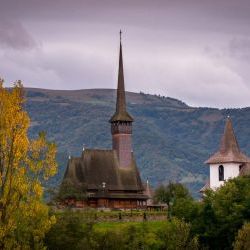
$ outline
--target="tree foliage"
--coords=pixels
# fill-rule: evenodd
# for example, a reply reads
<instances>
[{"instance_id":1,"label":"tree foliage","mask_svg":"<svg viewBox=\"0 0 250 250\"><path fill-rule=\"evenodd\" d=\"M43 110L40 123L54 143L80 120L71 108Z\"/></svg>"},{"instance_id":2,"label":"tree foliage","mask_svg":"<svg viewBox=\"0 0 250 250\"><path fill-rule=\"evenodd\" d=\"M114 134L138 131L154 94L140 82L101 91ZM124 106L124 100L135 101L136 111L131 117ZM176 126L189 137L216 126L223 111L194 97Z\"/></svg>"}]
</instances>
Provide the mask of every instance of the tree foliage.
<instances>
[{"instance_id":1,"label":"tree foliage","mask_svg":"<svg viewBox=\"0 0 250 250\"><path fill-rule=\"evenodd\" d=\"M207 191L203 201L200 205L197 215L192 222L193 233L199 235L200 242L204 245L208 246L212 249L232 249L233 243L235 236L244 223L246 221L250 221L250 178L246 176L247 177L239 177L229 180L221 187L215 191L211 190Z\"/></svg>"},{"instance_id":2,"label":"tree foliage","mask_svg":"<svg viewBox=\"0 0 250 250\"><path fill-rule=\"evenodd\" d=\"M166 203L168 207L168 216L171 217L172 215L177 217L181 219L186 218L187 218L187 215L191 216L195 213L194 202L194 201L187 188L181 184L179 183L169 183L169 184L165 186L163 185L159 186L155 191L154 198L155 202Z\"/></svg>"},{"instance_id":3,"label":"tree foliage","mask_svg":"<svg viewBox=\"0 0 250 250\"><path fill-rule=\"evenodd\" d=\"M69 179L67 179L63 181L58 192L55 196L55 199L61 201L65 200L66 199L73 199L71 198L78 200L85 200L86 198L86 185L79 183L80 184L75 183L71 183L73 182Z\"/></svg>"},{"instance_id":4,"label":"tree foliage","mask_svg":"<svg viewBox=\"0 0 250 250\"><path fill-rule=\"evenodd\" d=\"M155 195L158 200L168 203L172 200L172 205L170 207L171 211L171 215L183 220L187 223L191 223L191 234L198 237L200 244L204 247L210 249L232 249L235 236L244 223L250 220L250 176L245 176L228 180L225 184L215 191L211 190L207 190L202 201L197 201L193 199L190 196L180 184L171 184L167 186L162 186L157 189ZM242 243L242 236L239 236L238 241ZM239 234L244 235L242 234L240 230ZM237 246L241 244L238 242Z\"/></svg>"},{"instance_id":5,"label":"tree foliage","mask_svg":"<svg viewBox=\"0 0 250 250\"><path fill-rule=\"evenodd\" d=\"M238 232L235 243L234 244L234 250L249 250L250 248L250 223L245 223L241 229Z\"/></svg>"},{"instance_id":6,"label":"tree foliage","mask_svg":"<svg viewBox=\"0 0 250 250\"><path fill-rule=\"evenodd\" d=\"M67 211L56 215L56 223L52 226L50 230L46 235L45 242L48 248L53 250L56 249L62 249L67 250L76 249L84 249L88 250L93 249L95 243L92 239L93 235L92 233L93 229L93 223L89 214L79 213L77 212Z\"/></svg>"},{"instance_id":7,"label":"tree foliage","mask_svg":"<svg viewBox=\"0 0 250 250\"><path fill-rule=\"evenodd\" d=\"M162 223L161 227L155 228L151 227L149 222L143 222L131 224L122 224L113 228L109 227L104 229L100 229L96 228L94 223L90 219L89 214L87 217L82 213L72 212L68 211L65 213L57 214L57 222L46 235L46 242L48 249L60 249L71 250L74 245L74 249L109 250L114 250L118 249L125 250L142 250L140 249L151 250L153 249L158 250L181 250L190 249L194 250L198 249L198 242L197 237L192 237L191 232L191 225L181 220L175 219Z\"/></svg>"},{"instance_id":8,"label":"tree foliage","mask_svg":"<svg viewBox=\"0 0 250 250\"><path fill-rule=\"evenodd\" d=\"M162 235L160 237L164 244L164 248L162 249L177 250L186 250L193 249L191 250L199 249L198 246L199 246L197 236L193 237L191 233L191 224L188 224L183 221L176 218L174 218L171 222L166 224L159 233Z\"/></svg>"},{"instance_id":9,"label":"tree foliage","mask_svg":"<svg viewBox=\"0 0 250 250\"><path fill-rule=\"evenodd\" d=\"M182 185L183 184L177 183L172 183L170 182L169 184L165 186L163 185L159 186L155 191L154 199L156 202L160 202L165 203L168 205L169 205L171 201L173 203L177 200L182 198L185 199L190 199L191 197L191 196L187 188Z\"/></svg>"},{"instance_id":10,"label":"tree foliage","mask_svg":"<svg viewBox=\"0 0 250 250\"><path fill-rule=\"evenodd\" d=\"M0 248L13 249L33 249L42 248L42 240L46 232L54 222L54 217L48 216L48 207L42 202L43 190L42 184L51 176L55 174L57 166L55 161L56 147L54 143L50 143L46 139L45 133L40 133L37 139L30 140L27 135L30 124L30 120L28 115L23 108L24 100L23 88L20 81L16 83L12 89L8 89L4 88L2 79L0 85Z\"/></svg>"}]
</instances>

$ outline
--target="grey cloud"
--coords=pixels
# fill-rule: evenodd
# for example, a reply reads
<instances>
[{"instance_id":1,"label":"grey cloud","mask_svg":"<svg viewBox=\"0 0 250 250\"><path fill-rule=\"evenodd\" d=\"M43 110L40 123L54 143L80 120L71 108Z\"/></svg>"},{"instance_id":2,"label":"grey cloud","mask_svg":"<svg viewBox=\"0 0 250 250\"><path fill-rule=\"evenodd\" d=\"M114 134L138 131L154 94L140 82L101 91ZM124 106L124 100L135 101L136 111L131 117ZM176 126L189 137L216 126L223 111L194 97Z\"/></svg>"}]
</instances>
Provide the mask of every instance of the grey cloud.
<instances>
[{"instance_id":1,"label":"grey cloud","mask_svg":"<svg viewBox=\"0 0 250 250\"><path fill-rule=\"evenodd\" d=\"M249 62L250 64L250 37L241 38L243 37L239 38L236 38L232 39L229 43L229 52L231 56L241 60L245 60Z\"/></svg>"},{"instance_id":2,"label":"grey cloud","mask_svg":"<svg viewBox=\"0 0 250 250\"><path fill-rule=\"evenodd\" d=\"M94 22L123 22L135 25L156 25L164 28L168 20L170 25L185 24L195 25L199 27L206 25L207 27L216 25L217 29L221 26L229 28L225 20L231 19L238 22L246 19L250 20L249 12L250 10L250 4L248 0L211 0L207 1L193 0L158 0L154 1L146 0L128 0L124 1L110 0L74 0L70 1L66 0L45 0L41 1L27 0L13 0L9 1L2 1L0 11L1 15L5 15L11 17L21 18L27 20L82 20ZM194 21L199 18L198 22Z\"/></svg>"},{"instance_id":3,"label":"grey cloud","mask_svg":"<svg viewBox=\"0 0 250 250\"><path fill-rule=\"evenodd\" d=\"M2 47L15 49L20 50L27 49L31 49L37 47L37 45L34 39L33 38L27 31L20 22L13 20L1 20L0 18L0 46Z\"/></svg>"},{"instance_id":4,"label":"grey cloud","mask_svg":"<svg viewBox=\"0 0 250 250\"><path fill-rule=\"evenodd\" d=\"M142 91L148 93L165 95L178 98L192 105L223 107L238 107L249 106L250 89L249 80L250 76L248 59L249 51L249 44L250 2L243 0L166 0L162 1L136 0L119 1L115 0L92 1L80 0L45 0L41 1L27 0L14 0L8 1L0 0L0 16L4 16L6 23L0 23L0 73L8 81L22 79L27 86L46 88L68 89L91 88L112 88L116 87L118 48L118 32L121 27L124 31L123 40L126 88L130 91ZM42 44L38 50L30 50L38 44Z\"/></svg>"}]
</instances>

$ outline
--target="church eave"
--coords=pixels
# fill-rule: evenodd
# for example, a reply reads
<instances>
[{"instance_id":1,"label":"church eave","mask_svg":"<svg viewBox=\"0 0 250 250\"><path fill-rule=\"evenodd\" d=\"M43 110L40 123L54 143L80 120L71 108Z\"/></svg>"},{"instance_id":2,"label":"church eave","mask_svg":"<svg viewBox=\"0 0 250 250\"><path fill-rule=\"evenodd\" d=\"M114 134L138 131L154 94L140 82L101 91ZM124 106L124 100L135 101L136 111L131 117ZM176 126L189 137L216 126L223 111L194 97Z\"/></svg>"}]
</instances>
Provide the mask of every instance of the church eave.
<instances>
[{"instance_id":1,"label":"church eave","mask_svg":"<svg viewBox=\"0 0 250 250\"><path fill-rule=\"evenodd\" d=\"M205 164L212 164L229 163L248 163L250 162L250 158L245 155L246 154L241 153L241 152L236 155L232 153L224 154L220 153L222 152L218 152L213 155L206 161L205 160Z\"/></svg>"},{"instance_id":2,"label":"church eave","mask_svg":"<svg viewBox=\"0 0 250 250\"><path fill-rule=\"evenodd\" d=\"M110 123L119 121L124 122L133 122L134 120L132 116L125 111L126 112L121 112L117 113L117 112L113 115L109 121Z\"/></svg>"}]
</instances>

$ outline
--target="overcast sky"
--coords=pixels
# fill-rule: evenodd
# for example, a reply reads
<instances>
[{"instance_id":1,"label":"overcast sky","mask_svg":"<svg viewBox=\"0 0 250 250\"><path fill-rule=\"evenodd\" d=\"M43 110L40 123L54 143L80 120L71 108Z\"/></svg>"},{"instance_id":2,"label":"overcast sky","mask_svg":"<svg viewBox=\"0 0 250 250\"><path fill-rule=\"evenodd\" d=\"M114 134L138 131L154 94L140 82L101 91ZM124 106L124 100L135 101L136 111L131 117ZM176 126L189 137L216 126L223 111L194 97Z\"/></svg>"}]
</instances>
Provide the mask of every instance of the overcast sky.
<instances>
[{"instance_id":1,"label":"overcast sky","mask_svg":"<svg viewBox=\"0 0 250 250\"><path fill-rule=\"evenodd\" d=\"M164 95L177 98L193 106L226 107L245 107L250 105L250 0L177 0L153 1L119 0L108 1L62 0L0 0L0 76L5 79L7 87L16 80L21 79L27 87L34 87L56 89L115 88L117 81L118 53L119 41L119 29L123 30L123 51L126 89L130 91Z\"/></svg>"}]
</instances>

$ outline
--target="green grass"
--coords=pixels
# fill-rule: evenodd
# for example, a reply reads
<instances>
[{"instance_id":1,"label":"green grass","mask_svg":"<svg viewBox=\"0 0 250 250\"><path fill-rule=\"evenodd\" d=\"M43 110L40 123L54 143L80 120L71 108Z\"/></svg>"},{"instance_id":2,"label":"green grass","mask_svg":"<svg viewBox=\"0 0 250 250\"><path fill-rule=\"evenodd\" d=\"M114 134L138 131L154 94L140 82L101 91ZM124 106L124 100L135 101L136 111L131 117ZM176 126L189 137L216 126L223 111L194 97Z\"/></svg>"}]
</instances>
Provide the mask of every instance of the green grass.
<instances>
[{"instance_id":1,"label":"green grass","mask_svg":"<svg viewBox=\"0 0 250 250\"><path fill-rule=\"evenodd\" d=\"M156 231L160 229L160 228L168 222L165 221L149 221L145 222L103 222L97 223L94 225L94 229L98 231L105 231L110 230L117 229L121 230L124 226L124 228L128 226L134 226L137 228L139 228L143 226L149 226L152 231Z\"/></svg>"},{"instance_id":2,"label":"green grass","mask_svg":"<svg viewBox=\"0 0 250 250\"><path fill-rule=\"evenodd\" d=\"M121 215L122 219L138 218L139 217L142 219L145 212L147 217L150 216L154 216L156 217L161 216L159 217L165 216L167 215L167 211L145 211L141 210L125 211L99 211L95 209L87 209L89 210L76 211L76 213L80 216L81 216L95 220L102 219L107 220L105 219L110 219L110 220L119 218L119 215ZM55 211L55 213L60 216L61 215L70 211L71 210L64 210L66 211L60 210Z\"/></svg>"}]
</instances>

